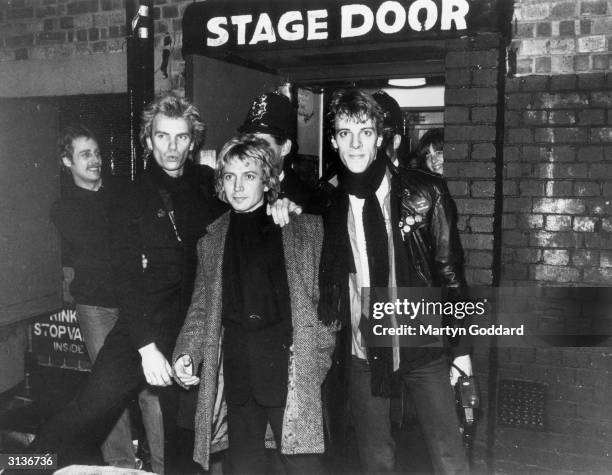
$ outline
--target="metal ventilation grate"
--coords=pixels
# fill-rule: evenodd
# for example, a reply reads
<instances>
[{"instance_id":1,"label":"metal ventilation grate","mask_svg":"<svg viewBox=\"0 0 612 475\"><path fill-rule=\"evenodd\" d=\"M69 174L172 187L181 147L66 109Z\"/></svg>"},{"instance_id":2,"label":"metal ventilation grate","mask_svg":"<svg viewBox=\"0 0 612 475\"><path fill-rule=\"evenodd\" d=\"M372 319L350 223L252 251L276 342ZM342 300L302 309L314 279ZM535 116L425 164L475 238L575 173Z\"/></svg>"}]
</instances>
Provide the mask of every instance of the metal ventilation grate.
<instances>
[{"instance_id":1,"label":"metal ventilation grate","mask_svg":"<svg viewBox=\"0 0 612 475\"><path fill-rule=\"evenodd\" d=\"M533 382L516 380L501 380L498 393L498 403L497 420L499 425L504 426L532 430L541 431L545 430L545 423L546 417L545 406L547 385Z\"/></svg>"}]
</instances>

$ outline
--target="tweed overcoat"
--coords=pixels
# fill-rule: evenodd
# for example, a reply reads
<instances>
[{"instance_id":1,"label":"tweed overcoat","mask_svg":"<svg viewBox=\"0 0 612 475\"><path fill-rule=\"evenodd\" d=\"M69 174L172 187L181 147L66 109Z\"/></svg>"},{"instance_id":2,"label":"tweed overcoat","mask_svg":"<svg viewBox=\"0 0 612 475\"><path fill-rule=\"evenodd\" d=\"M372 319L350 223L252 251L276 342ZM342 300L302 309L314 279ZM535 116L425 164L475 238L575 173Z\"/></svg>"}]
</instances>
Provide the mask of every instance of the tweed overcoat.
<instances>
[{"instance_id":1,"label":"tweed overcoat","mask_svg":"<svg viewBox=\"0 0 612 475\"><path fill-rule=\"evenodd\" d=\"M323 227L320 217L311 215L292 217L291 223L282 229L282 240L289 290L293 329L293 352L288 377L288 394L283 423L281 450L283 454L324 453L324 442L321 394L321 386L331 364L331 355L335 342L335 327L328 327L322 324L317 317L317 307L319 295L318 276L323 233ZM213 424L217 425L215 418L219 403L217 396L222 387L219 376L222 365L219 356L222 333L221 313L222 309L222 277L223 257L230 216L228 212L209 226L208 232L198 243L198 270L191 304L183 327L177 340L172 361L176 361L180 355L190 355L195 369L201 365L199 391L195 425L194 459L207 471L213 442Z\"/></svg>"}]
</instances>

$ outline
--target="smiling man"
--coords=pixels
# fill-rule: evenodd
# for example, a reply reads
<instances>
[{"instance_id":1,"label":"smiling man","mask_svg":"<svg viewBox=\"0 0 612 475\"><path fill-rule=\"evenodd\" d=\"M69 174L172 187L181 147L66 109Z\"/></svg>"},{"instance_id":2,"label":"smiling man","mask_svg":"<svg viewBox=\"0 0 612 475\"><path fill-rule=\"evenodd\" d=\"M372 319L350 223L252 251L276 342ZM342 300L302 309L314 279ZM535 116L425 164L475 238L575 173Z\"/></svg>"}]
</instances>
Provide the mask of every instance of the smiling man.
<instances>
[{"instance_id":1,"label":"smiling man","mask_svg":"<svg viewBox=\"0 0 612 475\"><path fill-rule=\"evenodd\" d=\"M62 168L71 175L72 179L64 189L62 198L53 204L50 215L62 238L62 255L64 279L64 300L69 303L74 300L80 329L91 361L95 361L107 335L116 323L119 313L112 275L109 236L110 191L108 186L103 186L101 174L102 160L97 140L92 131L82 125L66 127L58 140ZM102 456L107 464L122 468L134 468L140 462L135 459L132 443L129 414L126 408L101 445ZM147 421L147 432L153 460L163 456L157 449L161 434L152 428L161 427L161 418L159 414L159 403L156 396L145 390L138 395L143 416Z\"/></svg>"},{"instance_id":2,"label":"smiling man","mask_svg":"<svg viewBox=\"0 0 612 475\"><path fill-rule=\"evenodd\" d=\"M449 376L449 369L444 348L369 347L364 336L372 327L368 308L362 308L362 296L368 302L368 287L395 287L440 286L452 292L465 285L463 274L463 253L459 242L454 205L443 180L425 172L400 169L396 170L382 150L383 112L371 95L359 90L339 90L332 95L328 116L331 142L340 159L337 193L325 218L325 233L321 263L321 318L350 324L349 349L350 353L348 393L361 461L366 472L389 472L395 469L395 443L392 437L389 413L392 379L401 379L411 391L436 473L454 473L468 470L467 459L463 449ZM451 348L454 364L471 375L471 363L468 348L464 345ZM459 376L453 371L451 383Z\"/></svg>"},{"instance_id":3,"label":"smiling man","mask_svg":"<svg viewBox=\"0 0 612 475\"><path fill-rule=\"evenodd\" d=\"M336 327L323 325L317 318L318 288L317 280L323 228L320 217L308 215L292 217L290 224L281 229L266 215L264 203L274 199L280 190L278 161L267 141L248 135L230 140L219 153L216 169L216 188L220 198L233 208L209 226L209 232L198 244L199 263L197 283L189 311L174 352L174 366L177 379L186 386L200 385L196 423L196 440L194 457L207 471L212 450L228 446L232 473L273 473L266 465L265 434L268 422L289 473L323 473L316 454L324 452L321 386L330 366ZM227 431L219 430L221 421L210 415L216 413L216 401L221 395L227 403ZM200 378L193 370L201 366Z\"/></svg>"},{"instance_id":4,"label":"smiling man","mask_svg":"<svg viewBox=\"0 0 612 475\"><path fill-rule=\"evenodd\" d=\"M183 323L193 289L196 269L196 242L205 234L206 226L216 217L212 181L206 183L189 157L203 139L204 127L197 109L185 99L172 95L164 95L152 102L144 111L140 137L148 159L147 168L136 183L127 183L115 197L110 214L111 258L114 273L113 278L120 315L100 350L88 381L75 400L43 427L33 447L40 452L57 452L60 466L76 461L81 444L100 440L133 395L148 385L157 388L162 409L164 438L163 461L153 468L160 473L188 473L191 449L176 426L179 392L183 390L172 383L172 370L169 361L176 337Z\"/></svg>"}]
</instances>

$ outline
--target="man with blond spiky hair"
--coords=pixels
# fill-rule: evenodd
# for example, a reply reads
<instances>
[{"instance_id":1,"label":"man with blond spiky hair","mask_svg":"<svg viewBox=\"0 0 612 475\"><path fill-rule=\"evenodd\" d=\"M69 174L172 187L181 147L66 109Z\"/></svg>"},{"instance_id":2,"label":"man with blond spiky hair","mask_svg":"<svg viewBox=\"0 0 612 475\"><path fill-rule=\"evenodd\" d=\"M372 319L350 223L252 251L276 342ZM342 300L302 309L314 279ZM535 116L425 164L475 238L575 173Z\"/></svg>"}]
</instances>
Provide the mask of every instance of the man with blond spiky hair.
<instances>
[{"instance_id":1,"label":"man with blond spiky hair","mask_svg":"<svg viewBox=\"0 0 612 475\"><path fill-rule=\"evenodd\" d=\"M172 369L168 361L189 304L195 277L197 240L205 234L206 227L215 217L215 202L212 193L212 182L204 182L196 167L189 158L203 139L204 127L196 107L183 98L170 94L156 98L144 111L140 137L148 159L147 167L136 183L128 183L113 199L110 215L112 266L120 313L119 319L108 335L98 355L87 383L71 403L43 426L33 446L38 452L56 452L60 467L78 461L83 444L99 442L131 398L146 385L157 388L162 409L164 432L164 465L157 471L169 473L184 472L180 434L176 427L179 387L172 384Z\"/></svg>"}]
</instances>

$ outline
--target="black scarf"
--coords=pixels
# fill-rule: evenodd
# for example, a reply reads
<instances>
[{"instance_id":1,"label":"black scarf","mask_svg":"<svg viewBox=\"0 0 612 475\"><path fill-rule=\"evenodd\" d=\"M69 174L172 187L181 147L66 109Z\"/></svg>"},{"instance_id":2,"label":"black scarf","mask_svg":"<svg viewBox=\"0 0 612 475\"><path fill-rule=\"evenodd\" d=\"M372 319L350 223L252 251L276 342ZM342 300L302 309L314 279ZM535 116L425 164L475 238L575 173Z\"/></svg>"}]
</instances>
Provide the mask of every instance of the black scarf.
<instances>
[{"instance_id":1,"label":"black scarf","mask_svg":"<svg viewBox=\"0 0 612 475\"><path fill-rule=\"evenodd\" d=\"M349 203L348 194L364 199L363 220L371 287L387 287L389 283L388 239L382 210L375 193L380 186L387 169L387 161L384 153L379 152L376 158L367 170L359 174L352 173L341 163L339 173L339 186L332 206L324 218L325 229L320 270L320 280L321 290L319 308L319 318L326 324L337 321L346 324L350 322L350 299L348 285L348 273L355 271L347 225ZM393 367L392 348L372 347L368 350L368 359L372 372L371 386L372 394L378 396L390 396ZM360 329L363 336L370 331L371 319L362 318Z\"/></svg>"},{"instance_id":2,"label":"black scarf","mask_svg":"<svg viewBox=\"0 0 612 475\"><path fill-rule=\"evenodd\" d=\"M365 236L371 287L387 287L389 273L388 250L388 238L381 206L375 193L380 186L386 172L386 161L384 153L379 153L373 163L363 173L353 173L342 164L339 174L339 190L365 200L362 213Z\"/></svg>"}]
</instances>

